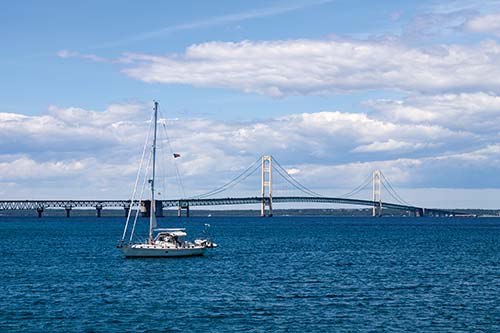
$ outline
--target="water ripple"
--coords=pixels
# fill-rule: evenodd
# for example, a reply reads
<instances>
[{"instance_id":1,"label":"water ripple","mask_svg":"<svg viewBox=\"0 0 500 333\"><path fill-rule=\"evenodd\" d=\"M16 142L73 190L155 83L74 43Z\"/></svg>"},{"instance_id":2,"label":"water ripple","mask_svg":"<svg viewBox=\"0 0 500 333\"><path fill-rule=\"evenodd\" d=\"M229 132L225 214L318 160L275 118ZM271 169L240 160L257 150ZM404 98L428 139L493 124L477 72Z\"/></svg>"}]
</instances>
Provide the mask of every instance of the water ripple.
<instances>
[{"instance_id":1,"label":"water ripple","mask_svg":"<svg viewBox=\"0 0 500 333\"><path fill-rule=\"evenodd\" d=\"M179 259L126 260L114 246L120 234L123 220L115 218L47 218L39 219L3 217L0 223L0 331L101 332L137 331L142 332L259 332L263 331L332 332L424 331L433 332L500 331L500 284L499 263L500 221L489 219L384 219L301 217L267 218L195 218L175 220L176 226L187 227L191 234L200 233L205 222L210 221L219 247L204 257Z\"/></svg>"}]
</instances>

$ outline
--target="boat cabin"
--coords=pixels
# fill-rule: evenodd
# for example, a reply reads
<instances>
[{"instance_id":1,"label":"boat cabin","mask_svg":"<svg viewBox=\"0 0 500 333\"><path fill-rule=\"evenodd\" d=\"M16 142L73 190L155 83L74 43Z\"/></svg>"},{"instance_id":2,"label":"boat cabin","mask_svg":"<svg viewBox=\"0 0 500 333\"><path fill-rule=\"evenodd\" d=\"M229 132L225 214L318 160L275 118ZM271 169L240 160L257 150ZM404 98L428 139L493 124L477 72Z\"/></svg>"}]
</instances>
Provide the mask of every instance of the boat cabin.
<instances>
[{"instance_id":1,"label":"boat cabin","mask_svg":"<svg viewBox=\"0 0 500 333\"><path fill-rule=\"evenodd\" d=\"M159 231L154 240L154 243L162 243L164 242L182 245L182 238L187 236L187 234L183 228L177 228L175 229L155 229L155 231Z\"/></svg>"}]
</instances>

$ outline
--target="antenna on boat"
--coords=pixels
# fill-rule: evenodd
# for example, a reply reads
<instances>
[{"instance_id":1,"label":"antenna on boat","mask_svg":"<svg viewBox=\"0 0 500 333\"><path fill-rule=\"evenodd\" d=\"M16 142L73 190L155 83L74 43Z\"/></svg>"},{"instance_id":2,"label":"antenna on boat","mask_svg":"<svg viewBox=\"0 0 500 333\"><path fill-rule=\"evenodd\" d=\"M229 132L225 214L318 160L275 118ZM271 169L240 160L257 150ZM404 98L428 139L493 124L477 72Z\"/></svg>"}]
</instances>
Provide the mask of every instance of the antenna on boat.
<instances>
[{"instance_id":1,"label":"antenna on boat","mask_svg":"<svg viewBox=\"0 0 500 333\"><path fill-rule=\"evenodd\" d=\"M152 179L150 180L151 186L151 202L150 217L149 240L150 245L153 241L152 232L156 225L156 212L155 195L155 191L154 187L155 183L156 155L157 128L158 108L158 102L154 100L154 131L152 149Z\"/></svg>"}]
</instances>

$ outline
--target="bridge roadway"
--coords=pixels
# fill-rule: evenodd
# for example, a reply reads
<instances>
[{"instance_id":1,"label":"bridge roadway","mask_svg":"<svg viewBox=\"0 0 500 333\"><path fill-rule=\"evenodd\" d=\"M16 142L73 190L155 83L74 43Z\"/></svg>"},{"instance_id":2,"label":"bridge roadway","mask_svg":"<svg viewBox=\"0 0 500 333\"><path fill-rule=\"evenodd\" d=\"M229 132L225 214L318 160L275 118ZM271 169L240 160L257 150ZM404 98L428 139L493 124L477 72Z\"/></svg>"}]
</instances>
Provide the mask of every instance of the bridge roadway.
<instances>
[{"instance_id":1,"label":"bridge roadway","mask_svg":"<svg viewBox=\"0 0 500 333\"><path fill-rule=\"evenodd\" d=\"M52 209L57 208L66 209L67 217L72 208L95 208L99 217L103 208L118 208L123 207L127 213L131 204L131 200L0 200L0 210L34 210L38 211L39 215L47 208ZM269 198L255 197L231 198L186 199L177 199L161 200L163 208L175 207L186 208L196 206L240 205L253 204L260 204L262 201L269 202ZM378 207L379 203L369 200L329 197L273 197L273 203L292 203L296 202L309 203L333 203L374 207ZM386 202L382 202L382 207L386 209L392 209L408 211L413 213L417 216L447 216L466 215L463 213L447 210L426 208L392 203Z\"/></svg>"}]
</instances>

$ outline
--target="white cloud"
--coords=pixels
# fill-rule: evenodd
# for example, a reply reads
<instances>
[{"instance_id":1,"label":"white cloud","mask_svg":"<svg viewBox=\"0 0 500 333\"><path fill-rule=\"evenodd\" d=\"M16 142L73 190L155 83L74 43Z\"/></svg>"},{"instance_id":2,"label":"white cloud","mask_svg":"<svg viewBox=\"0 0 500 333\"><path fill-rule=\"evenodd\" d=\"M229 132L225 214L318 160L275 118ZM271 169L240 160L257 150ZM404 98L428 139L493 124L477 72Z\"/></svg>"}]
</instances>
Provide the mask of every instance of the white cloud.
<instances>
[{"instance_id":1,"label":"white cloud","mask_svg":"<svg viewBox=\"0 0 500 333\"><path fill-rule=\"evenodd\" d=\"M75 51L69 50L60 50L55 54L59 57L64 59L73 58L77 58L94 61L95 62L113 62L105 58L92 54L83 54Z\"/></svg>"},{"instance_id":2,"label":"white cloud","mask_svg":"<svg viewBox=\"0 0 500 333\"><path fill-rule=\"evenodd\" d=\"M469 20L465 24L465 29L469 31L474 32L492 33L500 36L500 13L493 13L491 14L483 15L475 17Z\"/></svg>"},{"instance_id":3,"label":"white cloud","mask_svg":"<svg viewBox=\"0 0 500 333\"><path fill-rule=\"evenodd\" d=\"M183 156L176 160L189 196L218 187L240 173L262 154L272 154L295 177L303 183L320 191L355 187L375 168L380 168L399 186L419 186L449 184L444 180L458 172L457 164L466 170L494 175L500 167L496 145L488 144L494 136L489 132L446 128L444 124L422 123L386 118L386 110L376 110L370 114L352 114L338 111L296 114L252 122L226 122L204 119L166 119L172 150ZM150 108L135 104L116 104L103 111L92 111L74 107L68 108L50 107L47 114L36 116L0 113L0 171L2 184L16 183L16 193L26 193L30 188L37 193L57 192L56 188L72 197L83 197L87 194L111 197L116 193L125 198L130 192L149 122ZM167 141L160 135L159 145L161 172L166 172L169 197L179 197L181 192L177 188L173 158ZM259 176L252 177L241 191L250 195L258 195ZM470 185L474 180L472 176L459 179L463 186ZM280 179L276 177L277 190ZM282 180L281 188L287 188Z\"/></svg>"},{"instance_id":4,"label":"white cloud","mask_svg":"<svg viewBox=\"0 0 500 333\"><path fill-rule=\"evenodd\" d=\"M440 37L455 35L462 31L463 26L465 22L478 14L477 10L469 8L445 11L432 11L419 14L414 17L411 23L406 26L404 30L403 39L406 41L410 40L419 43L426 39Z\"/></svg>"},{"instance_id":5,"label":"white cloud","mask_svg":"<svg viewBox=\"0 0 500 333\"><path fill-rule=\"evenodd\" d=\"M491 11L497 1L483 3L476 0L460 0L437 4L427 13L418 13L399 38L390 37L368 40L353 39L210 42L190 46L181 54L156 54L128 53L117 59L108 59L95 55L61 49L57 54L60 58L76 58L121 65L124 74L144 82L226 88L276 97L299 95L327 95L342 92L392 90L407 93L404 98L366 101L365 105L370 111L355 114L338 111L311 112L244 123L202 119L167 119L172 148L183 156L176 160L189 195L214 188L238 174L261 154L272 154L282 163L288 173L319 192L338 195L335 189L355 187L375 169L382 169L397 187L500 187L500 47L498 40L471 44L437 44L415 47L411 43L422 45L430 39L453 35L455 41L471 32L500 36L500 15ZM46 114L39 116L0 113L0 180L9 189L13 183L19 193L40 181L46 186L63 187L75 195L97 189L101 194L128 193L148 123L148 107L138 104L113 105L102 111L51 106ZM172 26L130 37L116 43L128 43L178 31L273 15L310 5L289 6L269 8ZM259 174L242 191L258 191ZM166 140L160 140L160 150L169 152ZM170 176L166 181L174 188L175 177ZM168 192L172 196L179 196L175 189Z\"/></svg>"},{"instance_id":6,"label":"white cloud","mask_svg":"<svg viewBox=\"0 0 500 333\"><path fill-rule=\"evenodd\" d=\"M82 154L93 155L110 147L123 146L131 144L139 144L143 137L140 133L147 127L144 120L144 116L140 116L141 106L132 104L130 105L111 105L103 112L88 111L77 108L58 108L54 106L50 107L48 113L38 116L27 116L9 113L0 113L0 148L3 153L29 152L33 154L49 154L57 152L59 154Z\"/></svg>"},{"instance_id":7,"label":"white cloud","mask_svg":"<svg viewBox=\"0 0 500 333\"><path fill-rule=\"evenodd\" d=\"M356 147L353 152L363 153L361 152L376 152L393 151L397 151L401 152L404 151L408 151L419 150L433 145L425 143L414 143L402 141L397 141L393 139L388 140L383 142L376 141L372 143Z\"/></svg>"},{"instance_id":8,"label":"white cloud","mask_svg":"<svg viewBox=\"0 0 500 333\"><path fill-rule=\"evenodd\" d=\"M294 175L300 182L314 188L327 189L330 194L339 196L343 194L346 189L352 189L366 181L371 180L370 176L374 170L382 170L390 179L395 185L405 185L411 182L418 169L424 162L419 159L399 159L361 162L351 162L331 165L325 164L316 164L306 163L294 164L294 168L301 169L300 175ZM332 189L337 189L337 192L332 192Z\"/></svg>"},{"instance_id":9,"label":"white cloud","mask_svg":"<svg viewBox=\"0 0 500 333\"><path fill-rule=\"evenodd\" d=\"M465 93L455 94L411 96L403 100L378 100L367 102L366 105L378 111L377 114L383 119L389 119L396 122L426 124L438 125L455 130L472 132L484 136L486 132L492 135L489 139L496 139L499 132L500 114L500 97L494 94L481 92L475 93Z\"/></svg>"},{"instance_id":10,"label":"white cloud","mask_svg":"<svg viewBox=\"0 0 500 333\"><path fill-rule=\"evenodd\" d=\"M295 168L291 168L286 170L289 175L296 175L300 173L300 169Z\"/></svg>"},{"instance_id":11,"label":"white cloud","mask_svg":"<svg viewBox=\"0 0 500 333\"><path fill-rule=\"evenodd\" d=\"M78 126L91 124L93 126L100 126L100 127L112 124L117 124L144 119L144 111L147 107L142 104L115 104L110 106L103 112L91 111L79 108L72 107L68 108L60 108L56 106L50 106L48 112L52 117L73 125Z\"/></svg>"},{"instance_id":12,"label":"white cloud","mask_svg":"<svg viewBox=\"0 0 500 333\"><path fill-rule=\"evenodd\" d=\"M57 56L61 58L68 58L77 56L78 54L77 52L69 50L61 50L57 52Z\"/></svg>"},{"instance_id":13,"label":"white cloud","mask_svg":"<svg viewBox=\"0 0 500 333\"><path fill-rule=\"evenodd\" d=\"M473 9L487 12L491 12L497 10L499 5L500 5L500 1L496 0L490 0L486 1L482 0L448 0L446 1L433 1L427 4L423 4L423 8L424 8L429 12L444 13L463 10L469 10Z\"/></svg>"},{"instance_id":14,"label":"white cloud","mask_svg":"<svg viewBox=\"0 0 500 333\"><path fill-rule=\"evenodd\" d=\"M289 12L296 11L312 6L316 6L332 2L334 0L316 0L314 1L307 1L283 4L275 6L253 9L242 12L219 16L211 17L206 19L183 23L164 27L156 30L140 33L121 40L106 43L96 46L96 48L104 48L130 44L134 42L147 40L160 37L181 31L205 28L239 22L257 18L269 17Z\"/></svg>"},{"instance_id":15,"label":"white cloud","mask_svg":"<svg viewBox=\"0 0 500 333\"><path fill-rule=\"evenodd\" d=\"M31 179L31 180L73 176L77 175L87 168L90 160L70 161L61 161L37 162L25 156L23 156L9 162L0 163L0 181L24 180Z\"/></svg>"},{"instance_id":16,"label":"white cloud","mask_svg":"<svg viewBox=\"0 0 500 333\"><path fill-rule=\"evenodd\" d=\"M476 90L500 92L500 45L492 40L474 45L444 45L423 49L407 47L395 41L315 40L290 40L288 41L258 42L245 41L236 43L222 42L212 42L195 45L188 48L184 55L156 56L141 54L128 54L121 60L131 64L122 71L128 76L147 82L178 84L190 84L196 86L221 87L274 96L331 94L336 92L369 89L394 89L425 92Z\"/></svg>"},{"instance_id":17,"label":"white cloud","mask_svg":"<svg viewBox=\"0 0 500 333\"><path fill-rule=\"evenodd\" d=\"M486 188L497 188L500 184L500 178L497 173L500 168L500 144L495 144L462 153L440 154L419 158L404 158L372 160L364 162L351 162L339 164L319 164L303 163L293 164L293 168L300 169L300 174L294 175L301 183L306 184L310 187L322 189L330 195L340 196L345 193L341 189L351 189L365 181L369 186L371 180L370 175L375 170L381 170L395 187L421 187L475 188L479 187ZM478 172L483 173L478 178Z\"/></svg>"}]
</instances>

